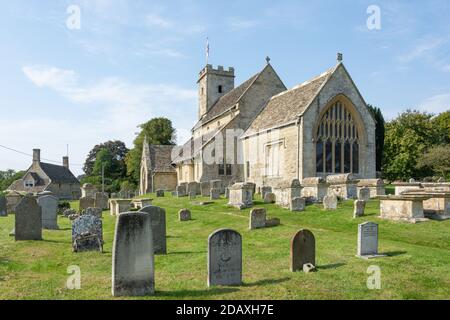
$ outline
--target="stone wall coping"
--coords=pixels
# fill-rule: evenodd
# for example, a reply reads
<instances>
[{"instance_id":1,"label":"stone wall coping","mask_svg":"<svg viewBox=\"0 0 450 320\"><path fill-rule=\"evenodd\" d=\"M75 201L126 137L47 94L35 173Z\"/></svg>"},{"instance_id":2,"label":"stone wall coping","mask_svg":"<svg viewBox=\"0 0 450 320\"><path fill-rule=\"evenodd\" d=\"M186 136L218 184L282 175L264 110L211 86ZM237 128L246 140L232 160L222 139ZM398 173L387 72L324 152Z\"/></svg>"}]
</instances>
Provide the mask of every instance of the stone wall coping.
<instances>
[{"instance_id":1,"label":"stone wall coping","mask_svg":"<svg viewBox=\"0 0 450 320\"><path fill-rule=\"evenodd\" d=\"M404 195L409 196L407 195L414 196L426 196L432 198L450 198L450 191L440 191L412 190L407 190L402 193L402 195Z\"/></svg>"},{"instance_id":2,"label":"stone wall coping","mask_svg":"<svg viewBox=\"0 0 450 320\"><path fill-rule=\"evenodd\" d=\"M391 195L377 196L378 199L384 201L422 201L430 199L432 197L425 195L411 195L401 194L403 195L394 196L396 195Z\"/></svg>"},{"instance_id":3,"label":"stone wall coping","mask_svg":"<svg viewBox=\"0 0 450 320\"><path fill-rule=\"evenodd\" d=\"M381 179L360 179L358 183L358 187L383 187L384 185L384 181Z\"/></svg>"}]
</instances>

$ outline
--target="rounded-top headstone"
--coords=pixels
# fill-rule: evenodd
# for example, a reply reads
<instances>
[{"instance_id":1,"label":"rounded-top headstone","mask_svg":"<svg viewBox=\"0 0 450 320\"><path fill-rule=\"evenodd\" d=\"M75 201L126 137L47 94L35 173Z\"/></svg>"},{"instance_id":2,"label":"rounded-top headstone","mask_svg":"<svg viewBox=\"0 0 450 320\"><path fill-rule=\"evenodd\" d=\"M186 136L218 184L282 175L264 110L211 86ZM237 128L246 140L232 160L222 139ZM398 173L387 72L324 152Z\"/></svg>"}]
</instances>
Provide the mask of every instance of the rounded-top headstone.
<instances>
[{"instance_id":1,"label":"rounded-top headstone","mask_svg":"<svg viewBox=\"0 0 450 320\"><path fill-rule=\"evenodd\" d=\"M181 209L178 213L179 217L179 221L186 221L191 220L191 214L190 210L186 209Z\"/></svg>"},{"instance_id":2,"label":"rounded-top headstone","mask_svg":"<svg viewBox=\"0 0 450 320\"><path fill-rule=\"evenodd\" d=\"M303 265L309 263L315 266L315 238L312 232L308 230L304 229L299 231L292 237L291 242L290 267L290 271L294 272L298 270L303 270Z\"/></svg>"},{"instance_id":3,"label":"rounded-top headstone","mask_svg":"<svg viewBox=\"0 0 450 320\"><path fill-rule=\"evenodd\" d=\"M31 195L27 195L22 198L18 205L15 208L15 240L42 240L42 209L38 204L35 198Z\"/></svg>"}]
</instances>

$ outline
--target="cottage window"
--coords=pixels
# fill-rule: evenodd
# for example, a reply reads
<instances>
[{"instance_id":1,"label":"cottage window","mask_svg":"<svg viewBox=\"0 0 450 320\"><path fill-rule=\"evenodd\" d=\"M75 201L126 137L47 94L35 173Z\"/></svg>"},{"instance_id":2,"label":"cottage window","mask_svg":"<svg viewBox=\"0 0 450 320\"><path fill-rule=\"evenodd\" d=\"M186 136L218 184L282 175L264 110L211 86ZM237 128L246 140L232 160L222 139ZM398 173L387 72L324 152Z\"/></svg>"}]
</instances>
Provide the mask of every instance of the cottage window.
<instances>
[{"instance_id":1,"label":"cottage window","mask_svg":"<svg viewBox=\"0 0 450 320\"><path fill-rule=\"evenodd\" d=\"M359 173L359 133L354 119L350 111L343 103L338 101L327 110L322 117L317 128L316 151L316 169L317 173Z\"/></svg>"},{"instance_id":2,"label":"cottage window","mask_svg":"<svg viewBox=\"0 0 450 320\"><path fill-rule=\"evenodd\" d=\"M27 180L24 182L24 186L27 187L34 187L34 181L32 180Z\"/></svg>"}]
</instances>

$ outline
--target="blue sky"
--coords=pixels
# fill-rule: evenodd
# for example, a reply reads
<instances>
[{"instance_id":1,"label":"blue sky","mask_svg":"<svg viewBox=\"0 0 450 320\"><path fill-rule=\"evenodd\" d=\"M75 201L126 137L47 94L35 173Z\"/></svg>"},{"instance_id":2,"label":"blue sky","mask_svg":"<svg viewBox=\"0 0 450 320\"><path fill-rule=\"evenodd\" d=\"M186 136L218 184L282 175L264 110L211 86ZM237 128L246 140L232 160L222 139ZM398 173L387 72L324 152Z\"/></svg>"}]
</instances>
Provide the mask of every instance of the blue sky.
<instances>
[{"instance_id":1,"label":"blue sky","mask_svg":"<svg viewBox=\"0 0 450 320\"><path fill-rule=\"evenodd\" d=\"M188 137L197 115L196 84L198 73L205 64L205 38L210 37L210 64L235 67L237 85L263 68L266 55L288 88L321 73L336 63L336 52L343 52L346 66L367 102L380 107L388 120L409 107L436 113L450 108L450 0L418 1L248 1L193 1L106 0L34 1L2 1L0 10L0 144L30 153L32 148L40 147L43 158L58 160L65 154L67 143L73 171L78 175L87 153L95 144L112 139L123 140L130 148L139 124L157 116L168 116L176 126L179 144ZM0 169L25 169L30 163L29 157L0 148ZM369 17L367 9L371 4L380 7L381 30L368 30L366 22ZM73 31L66 26L69 5L80 7L81 28Z\"/></svg>"}]
</instances>

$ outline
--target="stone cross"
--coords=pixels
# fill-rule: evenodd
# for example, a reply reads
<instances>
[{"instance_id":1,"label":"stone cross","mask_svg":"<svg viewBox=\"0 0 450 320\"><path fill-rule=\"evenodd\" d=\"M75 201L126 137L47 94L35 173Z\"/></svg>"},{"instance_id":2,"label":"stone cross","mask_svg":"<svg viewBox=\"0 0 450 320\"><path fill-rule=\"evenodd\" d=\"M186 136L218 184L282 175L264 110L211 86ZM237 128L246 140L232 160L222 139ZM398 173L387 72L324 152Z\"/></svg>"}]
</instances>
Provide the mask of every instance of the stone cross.
<instances>
[{"instance_id":1,"label":"stone cross","mask_svg":"<svg viewBox=\"0 0 450 320\"><path fill-rule=\"evenodd\" d=\"M166 241L166 214L164 209L156 206L147 206L140 209L139 212L143 212L149 214L151 219L151 223L153 238L153 246L155 254L167 254Z\"/></svg>"},{"instance_id":2,"label":"stone cross","mask_svg":"<svg viewBox=\"0 0 450 320\"><path fill-rule=\"evenodd\" d=\"M378 224L371 222L366 222L358 225L358 239L357 256L362 258L367 259L375 258L385 256L378 253Z\"/></svg>"},{"instance_id":3,"label":"stone cross","mask_svg":"<svg viewBox=\"0 0 450 320\"><path fill-rule=\"evenodd\" d=\"M315 238L312 232L308 230L304 229L299 231L293 236L291 240L290 263L290 270L293 272L300 270L303 270L303 266L309 263L315 266Z\"/></svg>"},{"instance_id":4,"label":"stone cross","mask_svg":"<svg viewBox=\"0 0 450 320\"><path fill-rule=\"evenodd\" d=\"M43 196L39 196L37 200L38 204L41 208L42 212L42 228L44 229L55 230L59 229L57 222L58 199L58 198L52 195L47 195Z\"/></svg>"},{"instance_id":5,"label":"stone cross","mask_svg":"<svg viewBox=\"0 0 450 320\"><path fill-rule=\"evenodd\" d=\"M115 230L112 257L112 296L140 296L153 295L155 290L154 269L154 260L153 239L151 223L151 216L143 212L128 212L120 214L117 218Z\"/></svg>"},{"instance_id":6,"label":"stone cross","mask_svg":"<svg viewBox=\"0 0 450 320\"><path fill-rule=\"evenodd\" d=\"M42 210L33 196L29 195L23 197L19 203L15 208L15 230L14 235L16 241L25 240L42 240Z\"/></svg>"},{"instance_id":7,"label":"stone cross","mask_svg":"<svg viewBox=\"0 0 450 320\"><path fill-rule=\"evenodd\" d=\"M207 283L208 287L218 285L242 285L242 236L237 232L230 229L220 229L210 234L208 241L208 263L207 267L208 271L208 276Z\"/></svg>"}]
</instances>

